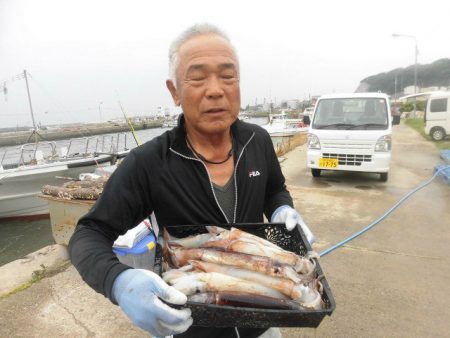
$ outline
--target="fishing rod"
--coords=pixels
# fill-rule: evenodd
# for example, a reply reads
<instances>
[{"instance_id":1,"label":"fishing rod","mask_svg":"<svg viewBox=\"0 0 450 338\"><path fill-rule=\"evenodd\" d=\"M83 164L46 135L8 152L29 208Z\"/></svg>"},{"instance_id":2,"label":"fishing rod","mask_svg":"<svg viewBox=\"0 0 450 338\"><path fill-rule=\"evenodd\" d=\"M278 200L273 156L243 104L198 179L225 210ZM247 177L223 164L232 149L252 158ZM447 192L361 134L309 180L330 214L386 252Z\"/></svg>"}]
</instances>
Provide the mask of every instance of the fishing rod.
<instances>
[{"instance_id":1,"label":"fishing rod","mask_svg":"<svg viewBox=\"0 0 450 338\"><path fill-rule=\"evenodd\" d=\"M138 146L140 145L140 143L138 139L132 124L129 118L128 118L126 113L119 99L118 101L119 105L127 123L131 130L133 137L135 141Z\"/></svg>"}]
</instances>

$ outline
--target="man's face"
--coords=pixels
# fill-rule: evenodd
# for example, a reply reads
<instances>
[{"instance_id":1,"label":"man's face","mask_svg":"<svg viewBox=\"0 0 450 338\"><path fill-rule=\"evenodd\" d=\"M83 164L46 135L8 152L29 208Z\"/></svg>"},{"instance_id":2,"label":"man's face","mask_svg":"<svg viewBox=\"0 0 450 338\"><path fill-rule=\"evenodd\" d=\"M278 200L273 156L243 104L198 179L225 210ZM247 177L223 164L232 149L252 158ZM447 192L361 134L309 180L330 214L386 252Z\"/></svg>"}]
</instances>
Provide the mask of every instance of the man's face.
<instances>
[{"instance_id":1,"label":"man's face","mask_svg":"<svg viewBox=\"0 0 450 338\"><path fill-rule=\"evenodd\" d=\"M187 127L204 134L215 134L227 131L230 126L236 119L240 109L239 65L235 55L229 44L223 39L214 35L203 35L190 39L179 48L179 65L176 73L177 81L176 90L171 80L167 80L167 85L177 105L181 105L185 116Z\"/></svg>"}]
</instances>

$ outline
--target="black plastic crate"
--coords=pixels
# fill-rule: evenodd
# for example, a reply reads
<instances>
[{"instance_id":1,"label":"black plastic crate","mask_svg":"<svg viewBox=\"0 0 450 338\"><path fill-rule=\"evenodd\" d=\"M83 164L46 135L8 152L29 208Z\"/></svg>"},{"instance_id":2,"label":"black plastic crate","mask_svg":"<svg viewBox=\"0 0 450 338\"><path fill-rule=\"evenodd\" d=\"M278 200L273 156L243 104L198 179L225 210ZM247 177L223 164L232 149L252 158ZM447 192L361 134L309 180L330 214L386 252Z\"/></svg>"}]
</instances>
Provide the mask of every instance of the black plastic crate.
<instances>
[{"instance_id":1,"label":"black plastic crate","mask_svg":"<svg viewBox=\"0 0 450 338\"><path fill-rule=\"evenodd\" d=\"M208 305L192 302L188 302L185 306L191 308L195 326L212 327L232 327L255 328L284 327L318 327L325 315L331 315L335 308L335 302L326 278L322 277L321 281L323 288L322 298L325 303L325 308L320 310L278 310L237 307L220 305ZM227 224L218 226L229 229L235 227L268 240L284 249L304 256L311 248L299 225L295 230L288 232L284 224L276 223L253 223L251 224ZM207 232L205 225L185 225L181 226L165 226L166 230L174 237L183 238L188 236ZM156 249L154 271L161 276L162 247L158 244ZM319 277L323 272L318 261L316 260L316 273Z\"/></svg>"}]
</instances>

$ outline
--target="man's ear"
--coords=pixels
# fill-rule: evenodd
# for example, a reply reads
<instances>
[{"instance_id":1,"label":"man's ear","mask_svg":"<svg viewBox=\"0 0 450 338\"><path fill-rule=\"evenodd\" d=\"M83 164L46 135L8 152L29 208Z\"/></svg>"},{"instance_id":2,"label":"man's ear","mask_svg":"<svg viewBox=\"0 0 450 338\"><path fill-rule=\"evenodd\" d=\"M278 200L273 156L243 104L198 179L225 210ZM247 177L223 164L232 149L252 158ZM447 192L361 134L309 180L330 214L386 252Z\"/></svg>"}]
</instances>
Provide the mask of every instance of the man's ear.
<instances>
[{"instance_id":1,"label":"man's ear","mask_svg":"<svg viewBox=\"0 0 450 338\"><path fill-rule=\"evenodd\" d=\"M180 106L180 100L178 95L177 90L172 80L166 80L166 85L168 89L171 94L173 99L176 106Z\"/></svg>"}]
</instances>

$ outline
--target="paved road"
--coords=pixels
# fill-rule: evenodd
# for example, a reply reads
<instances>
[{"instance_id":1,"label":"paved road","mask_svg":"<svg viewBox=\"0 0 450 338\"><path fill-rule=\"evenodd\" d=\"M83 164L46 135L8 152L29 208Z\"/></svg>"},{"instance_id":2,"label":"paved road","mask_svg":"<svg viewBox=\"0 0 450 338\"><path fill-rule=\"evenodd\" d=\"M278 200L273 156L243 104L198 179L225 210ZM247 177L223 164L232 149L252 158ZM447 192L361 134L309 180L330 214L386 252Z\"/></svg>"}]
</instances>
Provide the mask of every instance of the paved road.
<instances>
[{"instance_id":1,"label":"paved road","mask_svg":"<svg viewBox=\"0 0 450 338\"><path fill-rule=\"evenodd\" d=\"M409 199L387 219L362 236L322 258L321 263L336 299L337 307L332 316L324 320L318 330L283 329L284 337L380 337L449 336L450 328L450 284L450 188L438 179ZM313 179L305 165L305 147L300 147L293 151L282 165L290 189L295 197L295 204L319 239L315 249L320 252L361 229L380 216L405 194L433 175L433 166L439 162L439 153L433 144L422 139L415 131L403 125L393 127L393 159L389 181L385 183L378 182L378 175L370 174L335 172L324 173L320 179Z\"/></svg>"},{"instance_id":2,"label":"paved road","mask_svg":"<svg viewBox=\"0 0 450 338\"><path fill-rule=\"evenodd\" d=\"M326 317L318 329L282 329L283 337L380 337L447 336L450 331L450 285L450 233L448 229L450 222L450 187L437 180L406 202L386 220L358 239L322 258L321 262L337 303L337 308L331 317ZM326 173L319 179L313 179L305 165L305 147L301 146L287 155L282 165L296 205L318 238L315 249L320 252L365 226L379 216L411 189L432 176L433 166L439 161L437 149L408 127L401 125L394 128L394 147L391 177L387 183L379 183L377 175L342 173ZM83 283L74 268L71 266L66 270L44 279L26 290L0 300L0 337L109 337L113 336L148 337L145 333L132 326L118 308L113 306L102 296L97 294Z\"/></svg>"}]
</instances>

